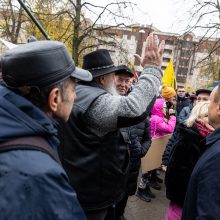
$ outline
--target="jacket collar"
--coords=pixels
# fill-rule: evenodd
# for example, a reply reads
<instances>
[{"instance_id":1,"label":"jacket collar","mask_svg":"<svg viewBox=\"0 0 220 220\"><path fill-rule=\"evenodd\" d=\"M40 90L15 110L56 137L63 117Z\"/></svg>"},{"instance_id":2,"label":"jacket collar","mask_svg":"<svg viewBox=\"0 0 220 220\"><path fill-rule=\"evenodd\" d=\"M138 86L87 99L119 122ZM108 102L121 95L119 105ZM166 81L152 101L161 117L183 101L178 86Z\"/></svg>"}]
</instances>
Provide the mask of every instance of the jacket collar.
<instances>
[{"instance_id":1,"label":"jacket collar","mask_svg":"<svg viewBox=\"0 0 220 220\"><path fill-rule=\"evenodd\" d=\"M220 140L220 127L218 128L213 132L207 136L206 140L206 144L209 145L213 144L214 143L219 140Z\"/></svg>"}]
</instances>

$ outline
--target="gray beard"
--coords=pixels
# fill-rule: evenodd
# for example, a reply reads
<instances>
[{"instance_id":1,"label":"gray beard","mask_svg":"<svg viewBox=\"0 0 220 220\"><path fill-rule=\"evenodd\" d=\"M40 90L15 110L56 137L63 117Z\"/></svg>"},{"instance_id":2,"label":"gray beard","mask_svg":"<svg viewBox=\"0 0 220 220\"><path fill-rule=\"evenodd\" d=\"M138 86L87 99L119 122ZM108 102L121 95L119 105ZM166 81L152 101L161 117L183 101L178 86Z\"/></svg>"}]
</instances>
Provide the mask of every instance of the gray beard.
<instances>
[{"instance_id":1,"label":"gray beard","mask_svg":"<svg viewBox=\"0 0 220 220\"><path fill-rule=\"evenodd\" d=\"M113 84L106 88L107 91L113 95L119 95L116 89L116 86Z\"/></svg>"}]
</instances>

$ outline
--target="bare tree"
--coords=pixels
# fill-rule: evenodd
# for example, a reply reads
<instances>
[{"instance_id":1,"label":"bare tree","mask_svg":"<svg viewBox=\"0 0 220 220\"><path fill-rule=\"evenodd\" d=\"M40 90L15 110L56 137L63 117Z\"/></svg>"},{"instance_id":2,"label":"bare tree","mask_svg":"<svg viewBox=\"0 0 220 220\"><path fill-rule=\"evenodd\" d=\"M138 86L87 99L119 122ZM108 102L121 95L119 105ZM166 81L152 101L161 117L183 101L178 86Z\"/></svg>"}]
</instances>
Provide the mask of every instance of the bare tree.
<instances>
[{"instance_id":1,"label":"bare tree","mask_svg":"<svg viewBox=\"0 0 220 220\"><path fill-rule=\"evenodd\" d=\"M191 17L188 27L189 30L193 30L198 29L202 30L204 34L202 35L205 37L212 37L220 33L220 7L219 0L208 0L210 1L202 0L195 0L195 3L190 11Z\"/></svg>"},{"instance_id":2,"label":"bare tree","mask_svg":"<svg viewBox=\"0 0 220 220\"><path fill-rule=\"evenodd\" d=\"M69 4L70 10L67 11L72 19L74 26L74 32L72 36L72 55L77 65L78 64L79 58L85 50L96 48L101 45L107 45L115 47L120 45L119 44L116 39L112 37L108 30L113 29L111 28L126 26L124 22L129 20L129 17L124 15L124 11L128 8L132 8L135 4L130 1L123 1L113 0L109 3L103 6L90 3L90 2L80 0L72 1L74 0L69 0ZM89 12L93 18L93 20L90 20L85 17L85 12ZM106 19L108 24L105 25ZM70 12L74 11L74 13Z\"/></svg>"},{"instance_id":3,"label":"bare tree","mask_svg":"<svg viewBox=\"0 0 220 220\"><path fill-rule=\"evenodd\" d=\"M26 0L26 4L30 10L47 32L51 39L63 41L67 46L69 48L76 63L77 66L84 52L98 47L101 45L108 45L114 47L120 47L120 43L107 31L115 27L127 26L124 21L129 22L129 16L124 15L127 9L131 10L135 5L135 4L128 0L113 0L105 5L97 4L93 4L89 1L79 0ZM18 3L16 5L14 0L2 0L0 7L2 11L1 15L5 24L0 26L2 36L4 36L13 43L18 43L18 37L22 27L22 25L25 21L25 29L26 35L33 35L40 39L44 39L44 38L34 24L26 15ZM88 17L87 13L92 17L91 21Z\"/></svg>"},{"instance_id":4,"label":"bare tree","mask_svg":"<svg viewBox=\"0 0 220 220\"><path fill-rule=\"evenodd\" d=\"M194 43L195 45L195 53L200 54L197 58L195 63L193 63L193 68L198 70L200 79L202 79L203 86L211 85L214 81L219 80L218 75L220 68L219 62L220 58L220 7L219 0L208 0L210 1L202 0L194 0L192 8L189 11L189 16L190 20L189 20L187 29L185 33L196 32L202 37L198 37Z\"/></svg>"},{"instance_id":5,"label":"bare tree","mask_svg":"<svg viewBox=\"0 0 220 220\"><path fill-rule=\"evenodd\" d=\"M210 56L215 55L220 55L220 5L219 0L208 0L210 1L202 0L195 0L195 3L190 11L190 18L189 24L187 28L187 32L195 31L196 30L200 32L202 36L198 44L198 48L199 47L205 43L208 48L209 53L199 62L202 62L209 58Z\"/></svg>"},{"instance_id":6,"label":"bare tree","mask_svg":"<svg viewBox=\"0 0 220 220\"><path fill-rule=\"evenodd\" d=\"M203 79L204 82L203 83L204 85L202 86L206 87L211 86L214 82L219 80L220 62L220 57L213 53L208 52L209 56L197 65L198 67L196 68L200 68L200 79Z\"/></svg>"},{"instance_id":7,"label":"bare tree","mask_svg":"<svg viewBox=\"0 0 220 220\"><path fill-rule=\"evenodd\" d=\"M23 10L18 3L17 5L15 0L1 0L0 5L0 21L1 19L0 26L0 33L2 37L6 37L5 38L13 43L18 43L19 37L19 35L21 31L23 23L24 23L29 19L25 16L24 15Z\"/></svg>"},{"instance_id":8,"label":"bare tree","mask_svg":"<svg viewBox=\"0 0 220 220\"><path fill-rule=\"evenodd\" d=\"M51 39L63 41L69 49L76 64L79 65L83 54L102 45L108 45L114 47L120 47L119 42L107 31L115 27L127 26L122 20L129 21L129 17L124 15L124 10L127 8L131 8L135 5L130 1L121 0L123 1L113 0L104 6L93 4L87 1L79 0L58 1L55 3L56 0L40 0L29 2L29 6L32 12L46 30ZM36 33L40 38L39 30L37 34L33 23L32 25L28 30L29 34L36 35ZM93 18L94 19L87 19L87 14ZM108 25L105 24L107 19ZM58 25L57 21L61 21Z\"/></svg>"}]
</instances>

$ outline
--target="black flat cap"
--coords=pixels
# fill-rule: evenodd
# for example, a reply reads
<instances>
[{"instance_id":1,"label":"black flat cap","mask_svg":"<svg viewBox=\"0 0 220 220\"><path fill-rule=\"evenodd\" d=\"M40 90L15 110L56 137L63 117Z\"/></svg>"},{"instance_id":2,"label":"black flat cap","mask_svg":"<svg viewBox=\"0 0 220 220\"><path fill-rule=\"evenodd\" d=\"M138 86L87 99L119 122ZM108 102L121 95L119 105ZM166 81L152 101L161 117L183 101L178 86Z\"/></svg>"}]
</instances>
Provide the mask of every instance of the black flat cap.
<instances>
[{"instance_id":1,"label":"black flat cap","mask_svg":"<svg viewBox=\"0 0 220 220\"><path fill-rule=\"evenodd\" d=\"M92 81L92 76L90 72L82 69L76 68L74 62L71 57L69 53L63 43L55 41L37 41L31 43L25 44L12 49L5 53L1 60L2 66L2 77L6 84L13 87L30 86L35 86L41 88L51 86L56 84L70 77L85 81Z\"/></svg>"},{"instance_id":2,"label":"black flat cap","mask_svg":"<svg viewBox=\"0 0 220 220\"><path fill-rule=\"evenodd\" d=\"M135 76L134 75L131 71L130 68L129 68L125 65L121 65L117 66L118 70L115 71L115 74L119 74L123 73L127 74L131 77Z\"/></svg>"},{"instance_id":3,"label":"black flat cap","mask_svg":"<svg viewBox=\"0 0 220 220\"><path fill-rule=\"evenodd\" d=\"M196 95L197 97L200 93L204 93L211 94L212 90L208 88L203 88L205 89L200 89L196 90Z\"/></svg>"}]
</instances>

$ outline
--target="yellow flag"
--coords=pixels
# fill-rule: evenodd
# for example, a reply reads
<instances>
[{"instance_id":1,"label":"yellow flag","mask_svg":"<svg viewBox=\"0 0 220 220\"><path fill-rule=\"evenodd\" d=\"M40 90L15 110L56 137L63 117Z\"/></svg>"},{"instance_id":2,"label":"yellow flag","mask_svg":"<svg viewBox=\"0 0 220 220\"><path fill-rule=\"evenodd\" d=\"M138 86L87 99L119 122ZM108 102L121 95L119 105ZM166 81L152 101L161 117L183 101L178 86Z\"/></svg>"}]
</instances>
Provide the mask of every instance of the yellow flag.
<instances>
[{"instance_id":1,"label":"yellow flag","mask_svg":"<svg viewBox=\"0 0 220 220\"><path fill-rule=\"evenodd\" d=\"M166 85L170 86L175 89L176 89L175 76L174 68L172 59L170 59L170 61L167 66L164 72L162 79L162 83Z\"/></svg>"}]
</instances>

